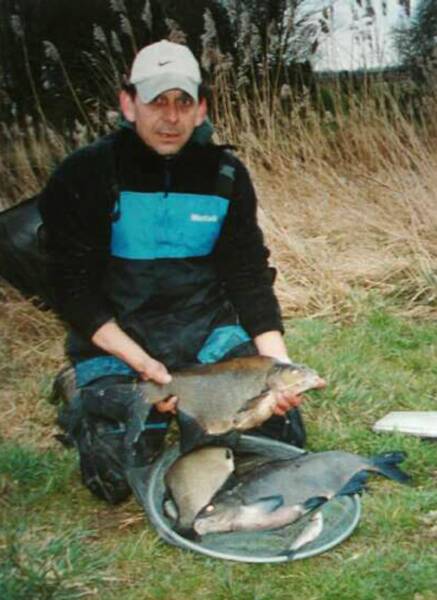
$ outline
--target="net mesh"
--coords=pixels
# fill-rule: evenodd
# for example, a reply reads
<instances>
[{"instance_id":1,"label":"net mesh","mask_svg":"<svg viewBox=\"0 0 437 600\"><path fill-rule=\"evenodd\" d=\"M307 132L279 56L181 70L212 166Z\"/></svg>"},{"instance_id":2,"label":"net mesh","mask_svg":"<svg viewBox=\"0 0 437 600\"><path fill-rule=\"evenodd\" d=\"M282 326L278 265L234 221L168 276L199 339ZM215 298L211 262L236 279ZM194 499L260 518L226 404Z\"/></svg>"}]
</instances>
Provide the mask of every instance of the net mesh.
<instances>
[{"instance_id":1,"label":"net mesh","mask_svg":"<svg viewBox=\"0 0 437 600\"><path fill-rule=\"evenodd\" d=\"M309 557L326 551L340 543L348 537L358 524L361 510L358 496L345 496L334 499L324 504L317 517L321 531L314 540L293 551L296 542L308 527L314 526L313 515L307 515L296 522L273 530L207 534L197 541L188 540L174 531L174 520L165 513L164 508L165 491L164 475L173 462L181 455L178 446L173 446L164 452L150 471L146 484L130 482L151 523L157 530L161 537L171 544L213 557L244 562L281 562ZM295 458L302 454L302 450L277 441L259 437L241 436L238 446L234 450L237 476L250 470L256 465L274 460Z\"/></svg>"}]
</instances>

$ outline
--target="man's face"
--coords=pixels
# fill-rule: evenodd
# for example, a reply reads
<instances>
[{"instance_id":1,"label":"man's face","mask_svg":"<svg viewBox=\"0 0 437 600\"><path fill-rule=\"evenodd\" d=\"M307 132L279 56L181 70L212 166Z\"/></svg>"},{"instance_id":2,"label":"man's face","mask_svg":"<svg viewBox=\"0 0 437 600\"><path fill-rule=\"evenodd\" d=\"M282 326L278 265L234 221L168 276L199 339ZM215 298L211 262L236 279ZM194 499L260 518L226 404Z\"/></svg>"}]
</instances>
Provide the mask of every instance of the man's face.
<instances>
[{"instance_id":1,"label":"man's face","mask_svg":"<svg viewBox=\"0 0 437 600\"><path fill-rule=\"evenodd\" d=\"M134 99L122 90L120 97L120 106L126 119L135 124L136 132L147 145L161 155L173 155L180 151L190 138L195 127L201 124L205 120L207 110L205 100L196 101L188 94L182 90L174 89L162 93L149 103L143 103L137 94Z\"/></svg>"}]
</instances>

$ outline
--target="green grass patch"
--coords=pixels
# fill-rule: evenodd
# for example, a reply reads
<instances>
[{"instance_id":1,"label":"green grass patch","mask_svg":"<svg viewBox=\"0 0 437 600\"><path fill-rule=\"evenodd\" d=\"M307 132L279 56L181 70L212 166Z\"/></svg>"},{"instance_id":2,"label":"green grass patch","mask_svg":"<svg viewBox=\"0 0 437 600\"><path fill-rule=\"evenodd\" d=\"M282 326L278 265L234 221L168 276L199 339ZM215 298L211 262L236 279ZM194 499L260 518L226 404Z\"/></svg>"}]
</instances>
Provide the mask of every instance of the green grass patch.
<instances>
[{"instance_id":1,"label":"green grass patch","mask_svg":"<svg viewBox=\"0 0 437 600\"><path fill-rule=\"evenodd\" d=\"M36 528L25 523L17 529L6 530L2 547L0 551L0 597L4 600L30 599L35 600L70 600L87 596L96 591L96 584L101 582L109 560L96 545L90 542L91 532L69 527L65 533L60 526L55 530L48 526Z\"/></svg>"},{"instance_id":2,"label":"green grass patch","mask_svg":"<svg viewBox=\"0 0 437 600\"><path fill-rule=\"evenodd\" d=\"M3 501L16 508L30 506L42 503L48 498L60 493L64 493L69 486L69 482L77 466L74 454L59 448L58 452L51 450L42 451L28 446L20 446L12 442L2 442L0 446L0 487L2 491Z\"/></svg>"}]
</instances>

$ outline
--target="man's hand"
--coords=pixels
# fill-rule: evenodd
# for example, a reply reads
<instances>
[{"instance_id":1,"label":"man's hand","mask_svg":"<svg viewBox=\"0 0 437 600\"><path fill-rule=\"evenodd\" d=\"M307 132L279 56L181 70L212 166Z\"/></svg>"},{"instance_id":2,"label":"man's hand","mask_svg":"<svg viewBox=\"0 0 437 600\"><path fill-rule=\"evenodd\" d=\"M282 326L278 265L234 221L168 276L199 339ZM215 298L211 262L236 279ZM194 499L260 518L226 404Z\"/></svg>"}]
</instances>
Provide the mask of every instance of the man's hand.
<instances>
[{"instance_id":1,"label":"man's hand","mask_svg":"<svg viewBox=\"0 0 437 600\"><path fill-rule=\"evenodd\" d=\"M265 356L269 356L285 363L291 363L286 346L279 331L269 331L259 335L253 339L259 353ZM283 416L290 410L299 406L304 401L304 396L294 394L289 391L276 392L277 402L273 412L277 415ZM320 388L325 387L327 383L321 379Z\"/></svg>"},{"instance_id":2,"label":"man's hand","mask_svg":"<svg viewBox=\"0 0 437 600\"><path fill-rule=\"evenodd\" d=\"M273 411L276 415L280 416L284 416L288 411L300 405L303 401L304 397L301 395L296 395L289 392L284 391L276 393L277 402Z\"/></svg>"},{"instance_id":3,"label":"man's hand","mask_svg":"<svg viewBox=\"0 0 437 600\"><path fill-rule=\"evenodd\" d=\"M165 384L171 382L171 376L164 364L156 360L149 355L131 338L124 332L113 319L100 327L93 335L92 341L95 345L123 361L139 374L140 378L144 380L151 380L159 384Z\"/></svg>"},{"instance_id":4,"label":"man's hand","mask_svg":"<svg viewBox=\"0 0 437 600\"><path fill-rule=\"evenodd\" d=\"M126 362L136 371L141 379L145 381L150 380L160 384L165 384L171 382L171 376L164 364L154 359L139 347L127 357L123 359Z\"/></svg>"},{"instance_id":5,"label":"man's hand","mask_svg":"<svg viewBox=\"0 0 437 600\"><path fill-rule=\"evenodd\" d=\"M269 331L253 338L258 351L262 355L271 357L283 362L291 362L288 356L288 352L280 332L278 331ZM303 401L303 397L286 391L276 393L277 402L273 413L279 416L284 416L290 410L300 405Z\"/></svg>"},{"instance_id":6,"label":"man's hand","mask_svg":"<svg viewBox=\"0 0 437 600\"><path fill-rule=\"evenodd\" d=\"M155 406L158 412L163 413L169 412L170 413L174 415L176 415L177 411L177 400L178 400L176 396L171 396L157 403Z\"/></svg>"},{"instance_id":7,"label":"man's hand","mask_svg":"<svg viewBox=\"0 0 437 600\"><path fill-rule=\"evenodd\" d=\"M162 385L171 382L171 376L164 364L154 359L148 354L133 340L121 329L115 321L109 321L99 328L92 337L92 342L97 346L119 358L136 371L141 379L146 381L149 380ZM176 408L177 398L172 396L156 404L157 410L162 413L167 412L174 414L176 413Z\"/></svg>"}]
</instances>

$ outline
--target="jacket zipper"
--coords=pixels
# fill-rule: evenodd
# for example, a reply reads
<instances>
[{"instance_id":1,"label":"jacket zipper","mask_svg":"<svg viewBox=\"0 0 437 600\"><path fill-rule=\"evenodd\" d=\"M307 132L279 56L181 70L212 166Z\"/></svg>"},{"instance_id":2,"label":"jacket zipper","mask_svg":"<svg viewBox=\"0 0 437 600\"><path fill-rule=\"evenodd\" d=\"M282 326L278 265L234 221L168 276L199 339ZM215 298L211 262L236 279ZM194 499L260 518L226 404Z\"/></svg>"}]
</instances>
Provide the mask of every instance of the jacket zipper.
<instances>
[{"instance_id":1,"label":"jacket zipper","mask_svg":"<svg viewBox=\"0 0 437 600\"><path fill-rule=\"evenodd\" d=\"M162 241L165 241L167 236L166 232L169 226L169 205L166 201L169 195L171 188L171 171L169 159L164 158L164 183L162 203L161 220L161 231L159 237Z\"/></svg>"},{"instance_id":2,"label":"jacket zipper","mask_svg":"<svg viewBox=\"0 0 437 600\"><path fill-rule=\"evenodd\" d=\"M164 159L164 197L165 199L168 195L170 191L171 187L171 172L169 164L169 159Z\"/></svg>"}]
</instances>

